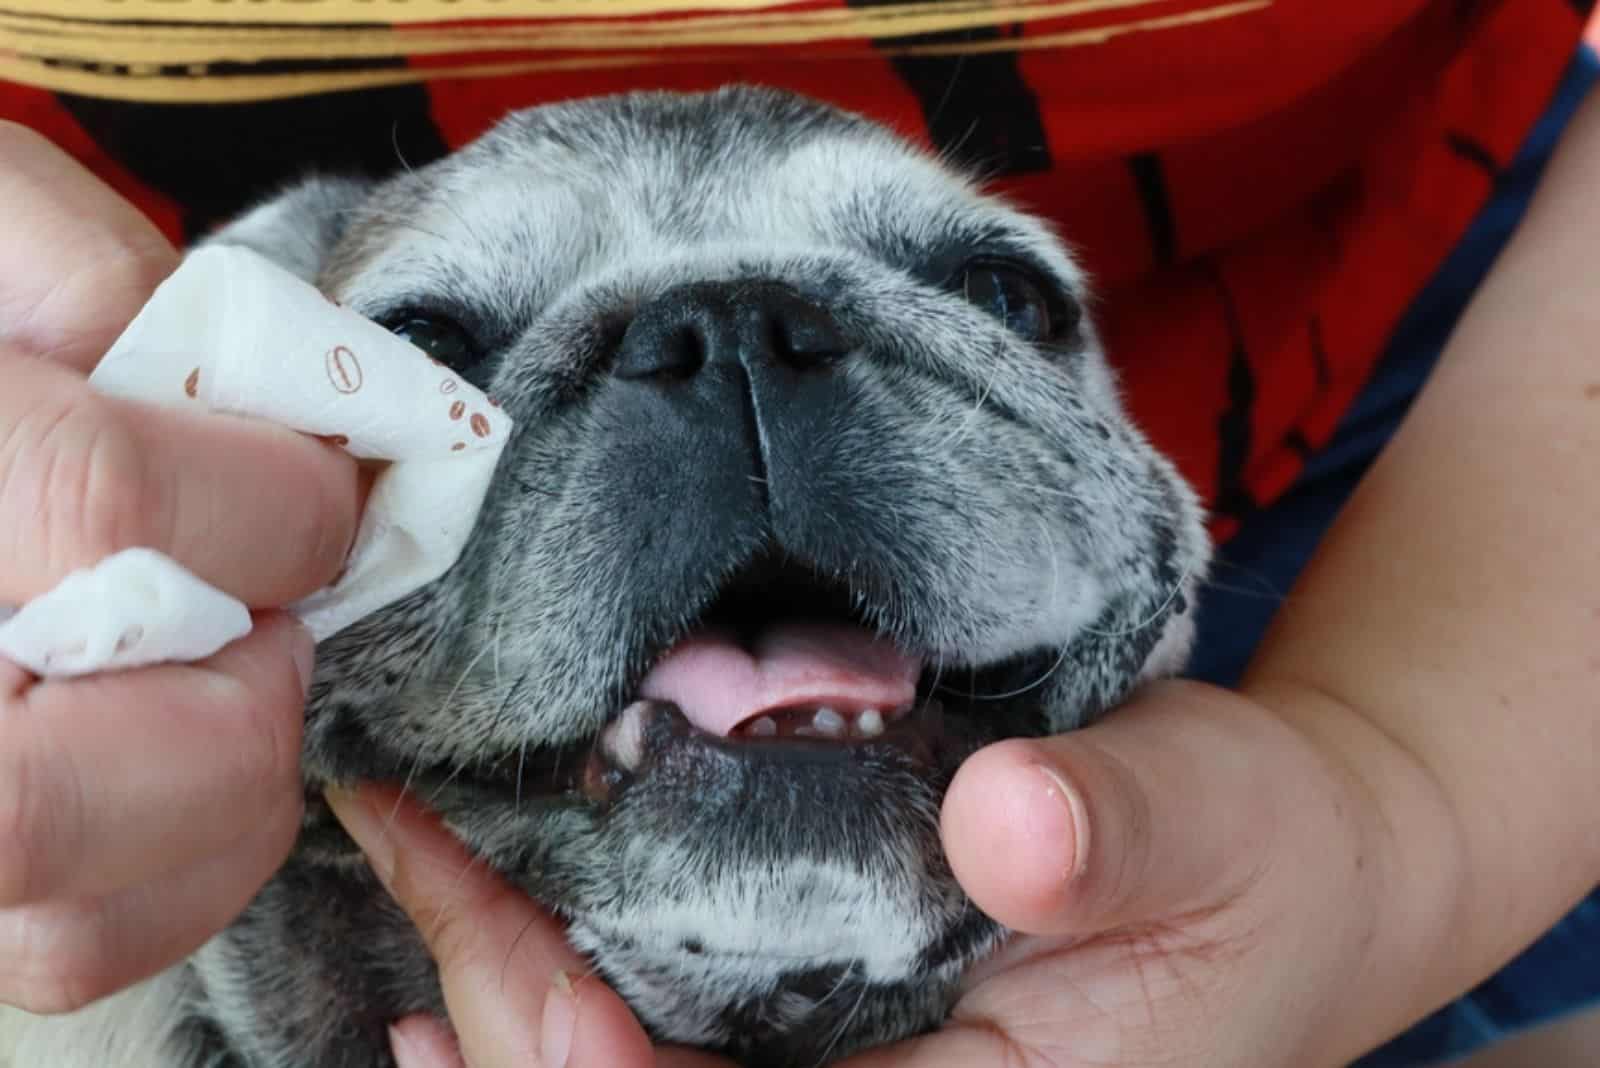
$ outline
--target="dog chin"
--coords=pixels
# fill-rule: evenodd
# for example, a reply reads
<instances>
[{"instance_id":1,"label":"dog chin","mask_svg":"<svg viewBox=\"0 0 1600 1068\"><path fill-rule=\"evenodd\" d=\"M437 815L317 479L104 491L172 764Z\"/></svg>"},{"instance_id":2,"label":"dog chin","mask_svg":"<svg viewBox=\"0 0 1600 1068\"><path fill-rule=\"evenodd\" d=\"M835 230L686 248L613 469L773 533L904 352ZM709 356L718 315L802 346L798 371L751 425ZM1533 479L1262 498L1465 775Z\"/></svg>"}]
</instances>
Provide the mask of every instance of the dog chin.
<instances>
[{"instance_id":1,"label":"dog chin","mask_svg":"<svg viewBox=\"0 0 1600 1068\"><path fill-rule=\"evenodd\" d=\"M798 570L725 587L681 633L644 662L649 665L598 734L569 746L554 779L545 770L493 786L497 802L470 801L480 828L486 811L545 790L575 806L587 827L528 873L528 887L567 915L572 938L659 1040L717 1049L759 1066L818 1065L891 1035L904 1036L935 1027L947 1015L967 970L1003 945L1007 932L968 901L944 859L939 832L939 807L956 768L977 749L1000 738L1043 734L1050 728L1041 695L1066 658L1050 646L977 667L954 667L942 657L910 651L869 620L882 617L860 598ZM1187 641L1186 623L1175 619L1151 651L1147 674ZM775 617L745 590L786 589ZM503 839L478 841L492 857L516 851Z\"/></svg>"}]
</instances>

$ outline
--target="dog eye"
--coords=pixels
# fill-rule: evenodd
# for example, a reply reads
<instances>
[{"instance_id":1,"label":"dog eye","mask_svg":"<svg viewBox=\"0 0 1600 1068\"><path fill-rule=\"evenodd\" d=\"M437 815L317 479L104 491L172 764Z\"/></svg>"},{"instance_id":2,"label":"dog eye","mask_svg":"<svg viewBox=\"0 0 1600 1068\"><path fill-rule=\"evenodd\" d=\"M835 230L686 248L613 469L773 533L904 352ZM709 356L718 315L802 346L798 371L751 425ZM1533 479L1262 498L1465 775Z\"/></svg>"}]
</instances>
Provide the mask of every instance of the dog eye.
<instances>
[{"instance_id":1,"label":"dog eye","mask_svg":"<svg viewBox=\"0 0 1600 1068\"><path fill-rule=\"evenodd\" d=\"M967 301L997 318L1010 330L1029 341L1044 342L1053 340L1070 326L1070 317L1057 301L1053 301L1046 286L1031 272L1018 266L996 261L978 260L967 265L962 274L962 290Z\"/></svg>"},{"instance_id":2,"label":"dog eye","mask_svg":"<svg viewBox=\"0 0 1600 1068\"><path fill-rule=\"evenodd\" d=\"M387 326L394 334L408 341L453 371L462 372L482 358L483 352L471 335L459 324L447 317L412 313L400 316Z\"/></svg>"}]
</instances>

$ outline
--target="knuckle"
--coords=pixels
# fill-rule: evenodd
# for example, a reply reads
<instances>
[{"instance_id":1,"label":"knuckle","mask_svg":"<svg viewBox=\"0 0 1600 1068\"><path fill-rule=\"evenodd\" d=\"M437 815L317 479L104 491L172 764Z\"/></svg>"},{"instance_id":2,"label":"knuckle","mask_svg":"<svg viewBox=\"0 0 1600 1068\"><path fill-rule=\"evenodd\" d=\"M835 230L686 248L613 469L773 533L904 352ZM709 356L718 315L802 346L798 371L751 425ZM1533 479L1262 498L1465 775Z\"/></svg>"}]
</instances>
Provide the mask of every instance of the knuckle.
<instances>
[{"instance_id":1,"label":"knuckle","mask_svg":"<svg viewBox=\"0 0 1600 1068\"><path fill-rule=\"evenodd\" d=\"M506 946L512 945L540 957L548 950L538 911L522 894L489 875L477 861L444 857L423 848L411 853L402 848L396 857L388 885L394 898L411 919L443 976L459 979L487 965L502 965Z\"/></svg>"},{"instance_id":2,"label":"knuckle","mask_svg":"<svg viewBox=\"0 0 1600 1068\"><path fill-rule=\"evenodd\" d=\"M472 957L476 943L475 930L470 918L462 909L446 904L426 907L419 919L419 929L439 966L446 969L458 967Z\"/></svg>"},{"instance_id":3,"label":"knuckle","mask_svg":"<svg viewBox=\"0 0 1600 1068\"><path fill-rule=\"evenodd\" d=\"M168 517L172 495L163 491L128 420L116 408L88 395L74 399L52 424L43 428L40 449L43 534L50 546L60 546L73 557L56 563L67 568L95 563L109 554L134 546L162 547L168 540L160 535Z\"/></svg>"},{"instance_id":4,"label":"knuckle","mask_svg":"<svg viewBox=\"0 0 1600 1068\"><path fill-rule=\"evenodd\" d=\"M260 774L261 793L272 805L293 804L303 805L303 774L300 767L300 750L296 741L298 734L292 730L287 721L298 719L292 716L272 717L260 717L278 721L263 728L266 733L262 739L264 757ZM288 836L291 847L294 836L292 832Z\"/></svg>"},{"instance_id":5,"label":"knuckle","mask_svg":"<svg viewBox=\"0 0 1600 1068\"><path fill-rule=\"evenodd\" d=\"M95 420L66 483L63 505L70 509L87 550L96 558L128 547L163 541L153 535L164 508L150 469L129 428L119 419L111 417Z\"/></svg>"},{"instance_id":6,"label":"knuckle","mask_svg":"<svg viewBox=\"0 0 1600 1068\"><path fill-rule=\"evenodd\" d=\"M33 900L39 888L46 844L57 838L62 821L50 796L54 791L49 789L33 764L13 751L0 736L0 907L16 906Z\"/></svg>"},{"instance_id":7,"label":"knuckle","mask_svg":"<svg viewBox=\"0 0 1600 1068\"><path fill-rule=\"evenodd\" d=\"M94 235L99 245L93 258L82 261L86 283L107 298L107 308L116 308L120 319L129 320L176 267L180 258L173 247L158 230L141 216L130 212L123 225L103 227Z\"/></svg>"},{"instance_id":8,"label":"knuckle","mask_svg":"<svg viewBox=\"0 0 1600 1068\"><path fill-rule=\"evenodd\" d=\"M21 782L5 768L0 768L5 777L0 783L0 907L14 906L27 901L30 887L31 856L34 851L36 838L32 830L32 806L28 800L26 784Z\"/></svg>"},{"instance_id":9,"label":"knuckle","mask_svg":"<svg viewBox=\"0 0 1600 1068\"><path fill-rule=\"evenodd\" d=\"M256 696L249 711L249 721L255 733L253 740L262 756L261 772L268 787L277 795L301 797L303 793L301 764L304 702L295 667L286 655L272 664L270 684L263 688L262 696Z\"/></svg>"},{"instance_id":10,"label":"knuckle","mask_svg":"<svg viewBox=\"0 0 1600 1068\"><path fill-rule=\"evenodd\" d=\"M284 798L298 804L303 795L300 763L301 703L292 665L284 664L282 671L274 671L265 685L252 678L209 672L208 693L203 695L206 705L222 710L231 724L230 758L234 763L233 794L260 804L278 806ZM287 680L279 684L278 677L287 676Z\"/></svg>"},{"instance_id":11,"label":"knuckle","mask_svg":"<svg viewBox=\"0 0 1600 1068\"><path fill-rule=\"evenodd\" d=\"M441 896L414 867L425 861L403 854L397 858L390 882L393 895L411 918L441 971L447 973L457 973L470 967L481 950L489 909L458 886Z\"/></svg>"},{"instance_id":12,"label":"knuckle","mask_svg":"<svg viewBox=\"0 0 1600 1068\"><path fill-rule=\"evenodd\" d=\"M357 528L355 463L333 455L327 449L318 449L317 456L319 463L315 492L308 496L308 507L296 511L290 520L297 528L294 533L298 539L287 543L309 546L305 565L311 579L321 586L331 583L344 567Z\"/></svg>"}]
</instances>

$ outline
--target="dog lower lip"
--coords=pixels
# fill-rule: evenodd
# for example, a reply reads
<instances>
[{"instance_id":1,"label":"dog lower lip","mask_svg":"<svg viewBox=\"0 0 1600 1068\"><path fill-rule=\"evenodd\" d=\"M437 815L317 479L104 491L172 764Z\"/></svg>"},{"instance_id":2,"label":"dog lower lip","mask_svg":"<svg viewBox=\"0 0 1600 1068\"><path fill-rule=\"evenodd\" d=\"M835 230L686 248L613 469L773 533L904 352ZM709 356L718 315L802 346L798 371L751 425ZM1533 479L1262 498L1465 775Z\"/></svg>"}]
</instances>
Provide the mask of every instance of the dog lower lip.
<instances>
[{"instance_id":1,"label":"dog lower lip","mask_svg":"<svg viewBox=\"0 0 1600 1068\"><path fill-rule=\"evenodd\" d=\"M880 710L871 710L883 721L875 726L864 710L847 724L840 713L824 708L811 712L813 722L830 714L840 720L838 734L797 725L778 726L776 717L771 735L743 728L730 737L711 734L694 727L675 704L663 701L637 700L625 707L598 736L574 784L576 791L595 803L613 803L671 745L697 746L739 759L780 765L787 761L852 760L873 752L896 751L902 759L933 766L944 734L944 711L941 702L929 698L885 717ZM867 719L866 733L861 730L861 720Z\"/></svg>"}]
</instances>

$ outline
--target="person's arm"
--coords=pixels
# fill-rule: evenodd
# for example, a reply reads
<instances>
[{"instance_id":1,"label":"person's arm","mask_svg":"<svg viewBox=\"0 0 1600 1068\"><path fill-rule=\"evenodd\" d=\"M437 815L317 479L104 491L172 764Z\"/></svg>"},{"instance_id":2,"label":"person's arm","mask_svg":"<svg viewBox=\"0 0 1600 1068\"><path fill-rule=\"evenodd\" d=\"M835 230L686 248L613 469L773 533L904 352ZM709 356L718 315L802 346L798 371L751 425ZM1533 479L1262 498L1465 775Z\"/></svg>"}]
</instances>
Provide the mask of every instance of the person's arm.
<instances>
[{"instance_id":1,"label":"person's arm","mask_svg":"<svg viewBox=\"0 0 1600 1068\"><path fill-rule=\"evenodd\" d=\"M1600 98L1592 96L1573 121L1520 230L1469 308L1405 424L1366 479L1284 606L1242 688L1345 757L1350 770L1373 790L1393 842L1388 897L1371 947L1370 981L1354 987L1350 1010L1372 1036L1393 1031L1487 975L1547 928L1600 880Z\"/></svg>"},{"instance_id":2,"label":"person's arm","mask_svg":"<svg viewBox=\"0 0 1600 1068\"><path fill-rule=\"evenodd\" d=\"M971 759L953 784L945 808L946 845L956 872L981 907L1022 931L1077 936L1109 930L1180 931L1194 944L1239 946L1239 960L1193 967L1186 981L1201 1011L1186 1025L1158 1006L1129 1011L1172 1029L1168 1045L1199 1064L1236 1063L1221 1051L1296 1049L1294 1064L1341 1065L1469 989L1545 931L1600 880L1600 98L1592 98L1573 121L1520 230L1476 296L1417 402L1287 598L1236 695L1187 683L1155 688L1092 729L1038 743L1003 743ZM1276 992L1234 998L1232 983L1279 984ZM1042 790L1028 774L1043 764L1063 787Z\"/></svg>"}]
</instances>

